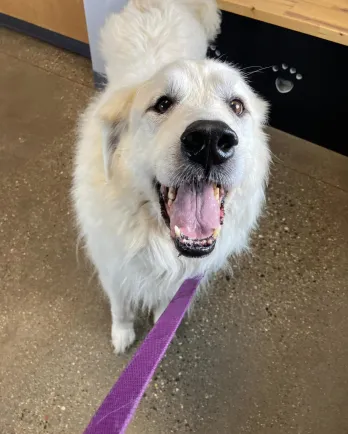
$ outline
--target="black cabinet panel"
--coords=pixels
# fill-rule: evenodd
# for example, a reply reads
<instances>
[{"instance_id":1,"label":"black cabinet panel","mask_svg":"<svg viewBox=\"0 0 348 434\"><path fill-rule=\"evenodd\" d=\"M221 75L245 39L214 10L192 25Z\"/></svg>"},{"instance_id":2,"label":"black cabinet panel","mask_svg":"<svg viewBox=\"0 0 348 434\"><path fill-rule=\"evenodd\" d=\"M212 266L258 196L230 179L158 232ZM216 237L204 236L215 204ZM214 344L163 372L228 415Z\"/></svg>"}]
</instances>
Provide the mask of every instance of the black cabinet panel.
<instances>
[{"instance_id":1,"label":"black cabinet panel","mask_svg":"<svg viewBox=\"0 0 348 434\"><path fill-rule=\"evenodd\" d=\"M270 124L279 129L341 153L348 156L348 47L272 25L233 14L223 12L222 31L210 55L227 60L244 68L252 86L271 103L271 111ZM262 71L251 73L261 68L267 68Z\"/></svg>"}]
</instances>

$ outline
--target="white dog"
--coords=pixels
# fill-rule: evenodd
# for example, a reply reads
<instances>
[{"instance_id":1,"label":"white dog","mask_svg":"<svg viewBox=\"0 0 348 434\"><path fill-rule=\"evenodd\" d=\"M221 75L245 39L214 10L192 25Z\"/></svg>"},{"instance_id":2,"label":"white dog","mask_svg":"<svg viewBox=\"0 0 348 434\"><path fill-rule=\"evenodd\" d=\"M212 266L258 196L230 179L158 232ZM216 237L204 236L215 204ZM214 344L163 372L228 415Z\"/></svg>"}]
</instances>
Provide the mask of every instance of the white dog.
<instances>
[{"instance_id":1,"label":"white dog","mask_svg":"<svg viewBox=\"0 0 348 434\"><path fill-rule=\"evenodd\" d=\"M122 12L111 16L102 31L102 45L109 84L88 108L81 122L74 177L73 195L80 231L91 259L98 271L101 283L110 300L112 317L112 341L117 353L123 352L134 340L134 313L138 307L153 310L155 322L185 279L203 274L206 278L225 264L229 256L240 252L247 246L248 236L255 224L263 203L270 156L263 128L268 107L250 88L237 68L218 61L205 59L208 42L214 39L219 30L220 16L214 0L131 0Z\"/></svg>"}]
</instances>

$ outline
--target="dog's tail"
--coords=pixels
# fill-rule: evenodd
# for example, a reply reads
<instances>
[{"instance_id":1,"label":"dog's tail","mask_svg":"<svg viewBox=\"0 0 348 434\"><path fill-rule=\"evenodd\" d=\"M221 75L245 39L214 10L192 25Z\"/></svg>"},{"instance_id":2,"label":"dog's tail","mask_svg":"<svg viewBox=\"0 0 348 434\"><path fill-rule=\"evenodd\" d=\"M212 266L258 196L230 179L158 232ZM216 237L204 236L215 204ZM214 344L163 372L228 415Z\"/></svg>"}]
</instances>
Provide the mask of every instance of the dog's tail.
<instances>
[{"instance_id":1,"label":"dog's tail","mask_svg":"<svg viewBox=\"0 0 348 434\"><path fill-rule=\"evenodd\" d=\"M208 41L212 42L219 33L221 20L220 11L218 8L216 0L130 0L133 4L137 5L138 9L145 11L151 7L160 5L164 8L166 4L173 3L181 5L185 7L192 12L202 25L206 33Z\"/></svg>"},{"instance_id":2,"label":"dog's tail","mask_svg":"<svg viewBox=\"0 0 348 434\"><path fill-rule=\"evenodd\" d=\"M221 16L220 12L217 6L216 0L179 0L191 10L201 23L205 30L207 37L208 41L213 42L220 31Z\"/></svg>"},{"instance_id":3,"label":"dog's tail","mask_svg":"<svg viewBox=\"0 0 348 434\"><path fill-rule=\"evenodd\" d=\"M139 50L139 46L146 45L146 41L139 35L135 37L131 41L127 37L127 46L124 42L124 35L133 32L135 36L140 26L144 27L148 32L149 12L154 11L153 17L159 16L158 11L162 11L169 7L174 15L176 7L178 9L176 15L183 13L191 13L202 26L209 42L214 40L219 32L221 19L219 10L217 6L216 0L129 0L123 10L119 13L109 16L101 32L100 47L106 66L107 76L111 71L114 75L119 67L122 55L129 60L129 51Z\"/></svg>"}]
</instances>

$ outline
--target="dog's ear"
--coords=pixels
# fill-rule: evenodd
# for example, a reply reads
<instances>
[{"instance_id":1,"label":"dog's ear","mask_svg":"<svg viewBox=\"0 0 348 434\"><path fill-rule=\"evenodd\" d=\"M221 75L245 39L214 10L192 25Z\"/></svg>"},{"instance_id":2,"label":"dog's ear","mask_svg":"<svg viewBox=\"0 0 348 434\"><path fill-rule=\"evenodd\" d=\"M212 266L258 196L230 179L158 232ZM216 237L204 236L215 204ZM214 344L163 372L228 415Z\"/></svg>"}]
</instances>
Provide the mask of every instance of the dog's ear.
<instances>
[{"instance_id":1,"label":"dog's ear","mask_svg":"<svg viewBox=\"0 0 348 434\"><path fill-rule=\"evenodd\" d=\"M133 100L137 90L133 88L128 88L116 91L107 97L105 101L99 106L98 114L102 122L102 147L105 175L107 182L111 176L111 164L112 158L123 133L128 129L128 120Z\"/></svg>"}]
</instances>

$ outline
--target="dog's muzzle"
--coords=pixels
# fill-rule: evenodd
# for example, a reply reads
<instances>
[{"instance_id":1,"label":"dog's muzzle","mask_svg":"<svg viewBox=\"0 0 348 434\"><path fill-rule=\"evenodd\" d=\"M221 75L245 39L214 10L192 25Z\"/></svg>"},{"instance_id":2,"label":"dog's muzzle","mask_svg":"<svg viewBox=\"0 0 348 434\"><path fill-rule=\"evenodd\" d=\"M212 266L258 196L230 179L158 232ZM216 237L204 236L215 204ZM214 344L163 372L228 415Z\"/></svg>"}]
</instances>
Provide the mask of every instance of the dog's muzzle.
<instances>
[{"instance_id":1,"label":"dog's muzzle","mask_svg":"<svg viewBox=\"0 0 348 434\"><path fill-rule=\"evenodd\" d=\"M238 136L227 124L221 121L213 120L197 120L188 126L181 137L181 148L183 155L187 157L190 161L204 167L208 172L212 166L220 165L226 162L233 156L235 147L238 143Z\"/></svg>"}]
</instances>

